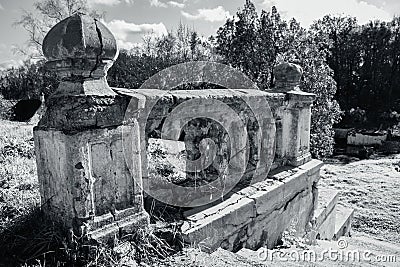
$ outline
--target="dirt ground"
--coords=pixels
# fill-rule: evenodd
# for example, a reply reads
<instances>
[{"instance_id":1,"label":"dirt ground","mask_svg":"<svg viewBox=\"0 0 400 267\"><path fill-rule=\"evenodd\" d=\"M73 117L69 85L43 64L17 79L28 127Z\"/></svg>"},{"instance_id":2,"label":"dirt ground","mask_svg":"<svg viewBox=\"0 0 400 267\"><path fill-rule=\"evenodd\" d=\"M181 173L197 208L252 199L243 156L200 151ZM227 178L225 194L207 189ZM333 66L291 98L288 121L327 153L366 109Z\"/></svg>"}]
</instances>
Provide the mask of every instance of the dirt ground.
<instances>
[{"instance_id":1,"label":"dirt ground","mask_svg":"<svg viewBox=\"0 0 400 267\"><path fill-rule=\"evenodd\" d=\"M335 188L340 191L340 195L339 202L346 206L351 207L355 209L355 217L352 226L354 231L368 234L378 239L394 243L400 244L400 155L394 155L390 156L376 156L367 160L361 160L340 156L327 160L321 172L320 187L330 187Z\"/></svg>"}]
</instances>

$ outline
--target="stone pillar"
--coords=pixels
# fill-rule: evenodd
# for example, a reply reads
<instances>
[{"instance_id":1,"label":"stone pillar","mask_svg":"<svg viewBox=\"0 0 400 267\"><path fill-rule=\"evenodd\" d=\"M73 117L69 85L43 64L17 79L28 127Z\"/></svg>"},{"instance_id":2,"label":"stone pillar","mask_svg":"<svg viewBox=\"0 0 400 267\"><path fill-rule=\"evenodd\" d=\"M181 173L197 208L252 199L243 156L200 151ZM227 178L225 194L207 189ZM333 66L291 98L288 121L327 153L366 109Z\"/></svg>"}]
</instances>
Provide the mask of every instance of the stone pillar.
<instances>
[{"instance_id":1,"label":"stone pillar","mask_svg":"<svg viewBox=\"0 0 400 267\"><path fill-rule=\"evenodd\" d=\"M76 235L86 235L90 239L101 241L110 241L122 234L131 232L137 227L148 225L148 216L143 207L139 127L136 118L124 122L124 116L129 100L119 96L108 86L106 78L107 71L118 55L116 40L110 31L100 22L88 16L79 14L61 21L49 31L43 42L43 53L48 60L46 67L56 72L63 80L47 101L47 111L34 131L36 157L42 205L45 214L54 220L60 221L68 228L72 229Z\"/></svg>"},{"instance_id":2,"label":"stone pillar","mask_svg":"<svg viewBox=\"0 0 400 267\"><path fill-rule=\"evenodd\" d=\"M276 157L288 160L290 165L299 166L311 160L310 147L311 108L312 103L315 99L315 94L308 93L301 91L299 87L303 73L303 71L301 67L295 64L289 63L281 63L275 67L275 81L276 85L274 89L275 92L286 93L285 108L280 115L281 117L277 126L277 137L279 137L276 144Z\"/></svg>"}]
</instances>

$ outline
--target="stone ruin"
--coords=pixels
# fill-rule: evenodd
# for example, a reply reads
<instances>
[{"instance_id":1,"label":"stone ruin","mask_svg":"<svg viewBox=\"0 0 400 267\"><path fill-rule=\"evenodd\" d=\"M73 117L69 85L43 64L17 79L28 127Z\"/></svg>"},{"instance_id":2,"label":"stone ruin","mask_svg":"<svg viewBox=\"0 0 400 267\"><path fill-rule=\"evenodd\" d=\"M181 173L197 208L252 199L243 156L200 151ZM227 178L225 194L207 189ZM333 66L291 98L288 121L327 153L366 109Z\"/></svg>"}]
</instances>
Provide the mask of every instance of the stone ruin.
<instances>
[{"instance_id":1,"label":"stone ruin","mask_svg":"<svg viewBox=\"0 0 400 267\"><path fill-rule=\"evenodd\" d=\"M85 15L78 14L64 20L51 29L43 42L43 52L48 60L47 67L54 70L62 77L62 81L46 102L47 110L34 130L34 135L41 199L46 216L61 222L76 235L101 242L109 242L150 226L149 215L145 208L144 199L156 195L169 204L177 203L186 208L180 231L185 242L212 252L219 247L234 251L244 248L256 249L262 246L273 247L280 241L283 231L294 226L299 236L312 235L326 240L349 234L352 212L337 205L337 192L318 189L318 182L323 162L310 158L310 139L311 107L316 95L300 91L299 87L302 70L296 64L282 63L275 68L276 89L262 92L244 83L238 89L223 89L162 92L156 84L140 89L109 88L105 75L119 54L114 35L100 22ZM164 186L162 177L149 176L148 146L151 139L165 148L187 151L183 171L188 177L186 187ZM216 168L206 168L198 177L198 182L205 186L194 195L190 182L197 171L189 170L192 163L208 149L211 143L214 154L213 159L220 165L246 166L242 168L233 168L223 181L228 190L212 189L206 185L220 182L222 173ZM196 119L169 120L168 116L180 106L190 102L193 114L200 114ZM226 147L229 140L240 148L234 156ZM240 120L232 120L223 109L228 107ZM202 114L210 114L210 108L215 121L207 120ZM162 134L163 126L171 130L166 139ZM205 150L200 140L207 138L210 142ZM239 135L240 127L246 129L247 136ZM202 72L193 65L193 73ZM234 134L226 139L226 130ZM239 181L230 181L231 176Z\"/></svg>"}]
</instances>

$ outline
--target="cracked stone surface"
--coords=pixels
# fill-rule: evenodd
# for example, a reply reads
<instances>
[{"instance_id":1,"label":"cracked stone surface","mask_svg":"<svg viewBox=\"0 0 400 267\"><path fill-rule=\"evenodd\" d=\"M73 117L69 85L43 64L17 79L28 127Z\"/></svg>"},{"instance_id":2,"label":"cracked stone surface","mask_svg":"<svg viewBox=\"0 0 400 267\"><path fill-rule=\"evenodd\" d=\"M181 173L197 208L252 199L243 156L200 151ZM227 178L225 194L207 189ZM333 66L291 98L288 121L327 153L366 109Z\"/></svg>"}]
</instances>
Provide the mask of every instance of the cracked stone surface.
<instances>
[{"instance_id":1,"label":"cracked stone surface","mask_svg":"<svg viewBox=\"0 0 400 267\"><path fill-rule=\"evenodd\" d=\"M278 172L271 176L286 177L279 180L269 180L255 184L235 193L221 203L211 207L201 212L187 217L182 227L183 236L186 242L197 244L206 251L212 251L220 247L233 251L237 248L244 247L255 249L263 245L273 247L279 239L282 233L295 219L296 228L300 234L304 233L306 226L312 219L317 193L315 186L319 179L319 170L322 166L322 162L314 160L300 167Z\"/></svg>"},{"instance_id":2,"label":"cracked stone surface","mask_svg":"<svg viewBox=\"0 0 400 267\"><path fill-rule=\"evenodd\" d=\"M72 81L82 81L88 78L100 79L105 77L107 71L111 66L115 60L118 54L118 49L115 38L111 32L99 21L89 16L81 14L77 14L60 22L51 29L44 39L43 44L43 52L48 61L45 66L49 69L56 70L62 79ZM98 90L101 96L105 86L101 87ZM110 94L112 90L108 88Z\"/></svg>"},{"instance_id":3,"label":"cracked stone surface","mask_svg":"<svg viewBox=\"0 0 400 267\"><path fill-rule=\"evenodd\" d=\"M108 59L113 60L117 52L117 47L115 39L112 34L101 22L86 15L78 14L64 20L51 29L44 40L43 47L44 56L50 61L71 58L77 59L82 58L91 58L95 59L100 56L103 59Z\"/></svg>"}]
</instances>

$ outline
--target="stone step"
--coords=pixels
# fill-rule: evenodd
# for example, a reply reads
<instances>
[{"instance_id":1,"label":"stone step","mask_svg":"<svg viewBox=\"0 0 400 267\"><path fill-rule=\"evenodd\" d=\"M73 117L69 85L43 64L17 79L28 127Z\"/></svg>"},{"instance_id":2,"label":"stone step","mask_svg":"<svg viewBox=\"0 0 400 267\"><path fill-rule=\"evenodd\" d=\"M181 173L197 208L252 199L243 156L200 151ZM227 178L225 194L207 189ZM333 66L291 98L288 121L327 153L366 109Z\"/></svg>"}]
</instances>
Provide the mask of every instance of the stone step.
<instances>
[{"instance_id":1,"label":"stone step","mask_svg":"<svg viewBox=\"0 0 400 267\"><path fill-rule=\"evenodd\" d=\"M313 227L316 231L316 238L324 240L331 240L335 233L335 227L336 211L335 207L337 206L339 193L337 190L324 188L318 188L318 205L314 213L313 222L312 220Z\"/></svg>"},{"instance_id":2,"label":"stone step","mask_svg":"<svg viewBox=\"0 0 400 267\"><path fill-rule=\"evenodd\" d=\"M351 223L354 216L354 209L350 208L344 206L339 204L340 205L337 205L335 209L336 213L335 228L335 233L333 237L334 240L338 240L340 237L345 236L350 236L351 227Z\"/></svg>"}]
</instances>

